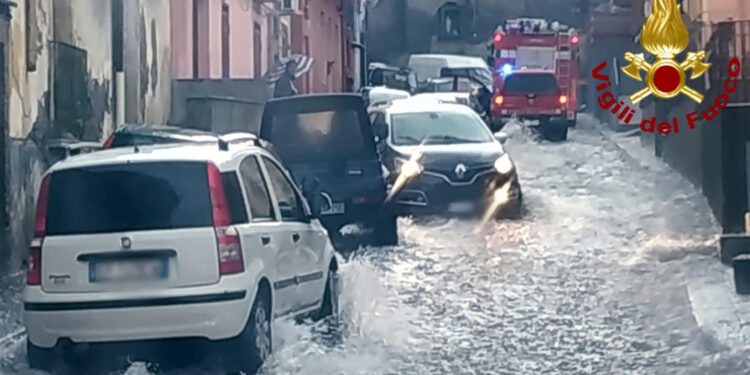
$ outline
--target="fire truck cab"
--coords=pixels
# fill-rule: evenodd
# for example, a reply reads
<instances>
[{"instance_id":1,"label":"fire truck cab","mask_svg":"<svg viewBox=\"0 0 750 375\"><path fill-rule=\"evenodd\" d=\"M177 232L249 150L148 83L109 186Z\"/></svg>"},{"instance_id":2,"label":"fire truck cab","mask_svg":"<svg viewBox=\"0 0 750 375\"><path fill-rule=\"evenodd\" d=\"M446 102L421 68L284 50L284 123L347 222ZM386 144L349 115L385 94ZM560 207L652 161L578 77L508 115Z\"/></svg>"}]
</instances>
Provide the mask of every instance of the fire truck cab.
<instances>
[{"instance_id":1,"label":"fire truck cab","mask_svg":"<svg viewBox=\"0 0 750 375\"><path fill-rule=\"evenodd\" d=\"M510 117L538 120L541 128L551 128L551 122L555 122L555 128L565 126L563 138L567 136L567 127L574 126L576 118L578 79L577 57L579 37L577 32L573 29L557 23L549 23L542 19L521 18L509 20L495 31L492 47L494 91L492 101L492 128L501 128Z\"/></svg>"}]
</instances>

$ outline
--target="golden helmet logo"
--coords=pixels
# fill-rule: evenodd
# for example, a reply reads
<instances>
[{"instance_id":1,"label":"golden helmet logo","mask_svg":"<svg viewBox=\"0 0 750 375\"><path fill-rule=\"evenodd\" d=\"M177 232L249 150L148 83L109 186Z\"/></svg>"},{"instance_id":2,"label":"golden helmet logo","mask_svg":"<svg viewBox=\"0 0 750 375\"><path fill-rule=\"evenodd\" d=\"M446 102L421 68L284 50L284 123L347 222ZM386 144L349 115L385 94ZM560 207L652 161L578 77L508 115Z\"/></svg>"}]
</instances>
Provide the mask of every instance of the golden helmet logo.
<instances>
[{"instance_id":1,"label":"golden helmet logo","mask_svg":"<svg viewBox=\"0 0 750 375\"><path fill-rule=\"evenodd\" d=\"M634 54L628 51L624 57L631 64L621 69L625 74L638 81L642 81L641 70L646 72L646 87L630 96L631 103L636 104L651 94L662 99L671 99L682 93L697 103L702 103L704 97L701 93L688 86L686 72L691 71L690 80L701 77L710 68L711 64L702 62L706 57L706 51L689 52L686 59L681 63L675 62L674 57L686 49L689 43L689 34L680 14L680 7L675 0L654 0L652 10L643 27L641 34L641 44L644 49L656 57L657 61L652 64L645 60L644 54Z\"/></svg>"}]
</instances>

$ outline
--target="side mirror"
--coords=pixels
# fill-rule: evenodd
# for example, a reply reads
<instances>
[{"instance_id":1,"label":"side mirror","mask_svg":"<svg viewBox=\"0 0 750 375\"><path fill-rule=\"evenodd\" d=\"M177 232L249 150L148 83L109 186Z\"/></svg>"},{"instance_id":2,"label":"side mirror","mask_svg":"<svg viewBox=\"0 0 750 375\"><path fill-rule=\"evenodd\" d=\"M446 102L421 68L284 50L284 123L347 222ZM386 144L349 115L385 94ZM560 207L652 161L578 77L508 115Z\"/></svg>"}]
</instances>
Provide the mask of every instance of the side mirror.
<instances>
[{"instance_id":1,"label":"side mirror","mask_svg":"<svg viewBox=\"0 0 750 375\"><path fill-rule=\"evenodd\" d=\"M376 139L378 143L388 138L388 128L386 124L382 122L377 122L373 124L373 128Z\"/></svg>"},{"instance_id":2,"label":"side mirror","mask_svg":"<svg viewBox=\"0 0 750 375\"><path fill-rule=\"evenodd\" d=\"M496 139L502 144L506 143L509 137L507 133L503 132L498 132L494 134L495 139Z\"/></svg>"},{"instance_id":3,"label":"side mirror","mask_svg":"<svg viewBox=\"0 0 750 375\"><path fill-rule=\"evenodd\" d=\"M323 202L323 198L321 194L320 187L320 181L316 178L309 178L304 180L302 188L303 194L309 205L311 212L311 218L318 218L321 213Z\"/></svg>"},{"instance_id":4,"label":"side mirror","mask_svg":"<svg viewBox=\"0 0 750 375\"><path fill-rule=\"evenodd\" d=\"M587 109L587 105L586 104L582 104L579 108L578 110L579 112L583 112Z\"/></svg>"}]
</instances>

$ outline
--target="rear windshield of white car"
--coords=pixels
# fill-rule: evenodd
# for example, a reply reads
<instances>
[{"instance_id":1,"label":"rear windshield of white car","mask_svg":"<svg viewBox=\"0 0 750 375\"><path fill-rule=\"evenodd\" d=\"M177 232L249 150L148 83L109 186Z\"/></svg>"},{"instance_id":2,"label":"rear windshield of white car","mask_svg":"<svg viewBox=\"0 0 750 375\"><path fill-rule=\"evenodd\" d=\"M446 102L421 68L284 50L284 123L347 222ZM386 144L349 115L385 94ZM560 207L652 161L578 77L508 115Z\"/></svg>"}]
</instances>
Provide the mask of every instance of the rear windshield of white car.
<instances>
[{"instance_id":1,"label":"rear windshield of white car","mask_svg":"<svg viewBox=\"0 0 750 375\"><path fill-rule=\"evenodd\" d=\"M519 74L515 75L511 75L505 78L502 91L506 94L547 93L555 94L560 92L555 76L551 74Z\"/></svg>"},{"instance_id":2,"label":"rear windshield of white car","mask_svg":"<svg viewBox=\"0 0 750 375\"><path fill-rule=\"evenodd\" d=\"M212 226L212 214L207 177L207 164L199 162L151 162L89 167L56 171L51 176L46 222L46 234L53 235L84 234L129 231L156 230Z\"/></svg>"}]
</instances>

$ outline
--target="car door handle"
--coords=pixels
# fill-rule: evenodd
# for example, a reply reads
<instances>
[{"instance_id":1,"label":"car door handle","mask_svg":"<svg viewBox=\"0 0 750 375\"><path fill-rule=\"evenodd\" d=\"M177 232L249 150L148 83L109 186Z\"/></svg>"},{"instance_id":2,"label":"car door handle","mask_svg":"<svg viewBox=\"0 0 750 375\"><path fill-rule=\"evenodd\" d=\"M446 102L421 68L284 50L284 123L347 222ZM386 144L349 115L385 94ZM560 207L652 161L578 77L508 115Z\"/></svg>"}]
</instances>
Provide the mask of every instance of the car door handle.
<instances>
[{"instance_id":1,"label":"car door handle","mask_svg":"<svg viewBox=\"0 0 750 375\"><path fill-rule=\"evenodd\" d=\"M261 236L261 241L263 246L268 246L271 242L271 237L266 235L262 235L264 236Z\"/></svg>"},{"instance_id":2,"label":"car door handle","mask_svg":"<svg viewBox=\"0 0 750 375\"><path fill-rule=\"evenodd\" d=\"M300 241L300 237L301 238L299 233L294 233L292 236L293 242L295 242L295 243Z\"/></svg>"}]
</instances>

